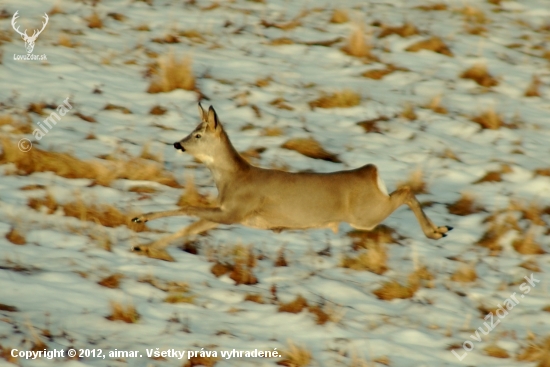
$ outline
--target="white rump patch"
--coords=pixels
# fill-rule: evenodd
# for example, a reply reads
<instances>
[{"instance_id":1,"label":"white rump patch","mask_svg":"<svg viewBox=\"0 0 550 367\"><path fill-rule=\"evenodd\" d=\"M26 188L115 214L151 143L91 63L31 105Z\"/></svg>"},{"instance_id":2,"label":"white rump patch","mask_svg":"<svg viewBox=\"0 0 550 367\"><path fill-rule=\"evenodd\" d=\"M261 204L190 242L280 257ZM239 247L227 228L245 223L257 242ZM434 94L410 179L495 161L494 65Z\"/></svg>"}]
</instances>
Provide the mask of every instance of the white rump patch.
<instances>
[{"instance_id":1,"label":"white rump patch","mask_svg":"<svg viewBox=\"0 0 550 367\"><path fill-rule=\"evenodd\" d=\"M389 196L388 191L384 182L378 173L377 174L377 185L380 191L386 195L387 196Z\"/></svg>"}]
</instances>

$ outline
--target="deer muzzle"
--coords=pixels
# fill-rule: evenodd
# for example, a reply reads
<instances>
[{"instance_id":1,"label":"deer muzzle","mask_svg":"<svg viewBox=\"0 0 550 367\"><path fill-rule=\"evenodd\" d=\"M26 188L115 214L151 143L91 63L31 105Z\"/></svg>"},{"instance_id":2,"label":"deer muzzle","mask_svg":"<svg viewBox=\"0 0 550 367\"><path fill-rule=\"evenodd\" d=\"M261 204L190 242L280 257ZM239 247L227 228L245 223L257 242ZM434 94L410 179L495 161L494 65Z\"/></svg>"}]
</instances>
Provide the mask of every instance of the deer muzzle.
<instances>
[{"instance_id":1,"label":"deer muzzle","mask_svg":"<svg viewBox=\"0 0 550 367\"><path fill-rule=\"evenodd\" d=\"M181 144L179 143L181 142L176 142L173 144L175 149L183 151L185 151L185 150Z\"/></svg>"}]
</instances>

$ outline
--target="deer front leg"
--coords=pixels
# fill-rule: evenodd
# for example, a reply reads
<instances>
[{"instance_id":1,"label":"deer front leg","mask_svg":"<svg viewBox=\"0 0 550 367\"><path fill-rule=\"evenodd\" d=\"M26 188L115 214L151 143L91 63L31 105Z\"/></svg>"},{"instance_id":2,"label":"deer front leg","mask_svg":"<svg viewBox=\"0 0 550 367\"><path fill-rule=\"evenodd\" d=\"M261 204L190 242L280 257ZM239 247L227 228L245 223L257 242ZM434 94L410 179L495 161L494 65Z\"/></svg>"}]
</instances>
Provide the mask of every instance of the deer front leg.
<instances>
[{"instance_id":1,"label":"deer front leg","mask_svg":"<svg viewBox=\"0 0 550 367\"><path fill-rule=\"evenodd\" d=\"M177 216L195 216L205 220L221 224L229 224L238 223L242 218L238 210L229 211L218 208L204 208L190 206L179 209L167 211L148 213L142 215L138 217L133 218L131 222L140 223L164 217Z\"/></svg>"},{"instance_id":2,"label":"deer front leg","mask_svg":"<svg viewBox=\"0 0 550 367\"><path fill-rule=\"evenodd\" d=\"M201 219L182 229L174 233L149 244L136 246L132 250L149 257L169 261L174 261L173 257L168 254L164 249L173 241L179 238L191 235L199 234L205 232L218 226L219 224Z\"/></svg>"},{"instance_id":3,"label":"deer front leg","mask_svg":"<svg viewBox=\"0 0 550 367\"><path fill-rule=\"evenodd\" d=\"M390 199L392 206L392 211L403 204L408 205L415 215L426 237L433 239L439 239L446 236L447 232L453 229L453 227L447 226L436 226L423 211L420 204L408 186L405 186L395 191L390 195Z\"/></svg>"}]
</instances>

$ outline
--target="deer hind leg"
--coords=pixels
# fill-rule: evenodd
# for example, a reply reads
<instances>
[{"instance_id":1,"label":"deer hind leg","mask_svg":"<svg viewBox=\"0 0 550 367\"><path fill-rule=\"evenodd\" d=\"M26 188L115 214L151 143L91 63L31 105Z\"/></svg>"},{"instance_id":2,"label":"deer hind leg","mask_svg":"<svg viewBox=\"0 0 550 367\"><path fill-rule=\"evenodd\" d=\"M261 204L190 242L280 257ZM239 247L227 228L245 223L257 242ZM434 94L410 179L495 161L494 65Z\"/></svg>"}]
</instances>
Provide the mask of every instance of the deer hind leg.
<instances>
[{"instance_id":1,"label":"deer hind leg","mask_svg":"<svg viewBox=\"0 0 550 367\"><path fill-rule=\"evenodd\" d=\"M410 187L406 186L395 191L390 195L391 211L388 215L400 206L404 204L408 205L416 217L426 237L433 239L439 239L446 236L447 232L453 229L451 226L436 226L425 213L421 207L420 203L411 191Z\"/></svg>"},{"instance_id":2,"label":"deer hind leg","mask_svg":"<svg viewBox=\"0 0 550 367\"><path fill-rule=\"evenodd\" d=\"M220 224L201 219L182 229L174 233L149 244L136 246L132 250L149 257L169 261L174 261L173 257L168 254L165 249L173 241L179 238L202 233L214 228Z\"/></svg>"}]
</instances>

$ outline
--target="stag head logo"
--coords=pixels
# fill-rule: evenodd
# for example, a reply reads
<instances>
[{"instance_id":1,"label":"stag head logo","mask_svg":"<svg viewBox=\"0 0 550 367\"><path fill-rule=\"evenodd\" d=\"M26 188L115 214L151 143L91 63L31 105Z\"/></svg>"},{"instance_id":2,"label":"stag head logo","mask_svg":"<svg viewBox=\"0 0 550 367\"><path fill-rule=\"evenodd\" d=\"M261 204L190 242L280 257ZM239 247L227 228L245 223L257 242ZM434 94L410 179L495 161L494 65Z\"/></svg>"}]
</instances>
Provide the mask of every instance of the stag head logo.
<instances>
[{"instance_id":1,"label":"stag head logo","mask_svg":"<svg viewBox=\"0 0 550 367\"><path fill-rule=\"evenodd\" d=\"M48 22L48 16L45 12L44 19L45 17L45 22L43 22L42 30L34 30L33 34L30 36L27 35L27 29L23 32L19 31L19 26L16 27L16 21L19 17L18 15L18 11L12 16L12 23L11 21L12 26L17 33L21 35L21 36L25 42L25 47L28 54L32 53L37 38L42 32L46 26Z\"/></svg>"}]
</instances>

